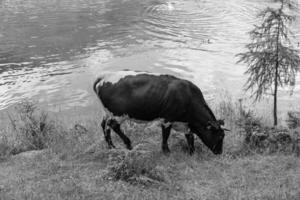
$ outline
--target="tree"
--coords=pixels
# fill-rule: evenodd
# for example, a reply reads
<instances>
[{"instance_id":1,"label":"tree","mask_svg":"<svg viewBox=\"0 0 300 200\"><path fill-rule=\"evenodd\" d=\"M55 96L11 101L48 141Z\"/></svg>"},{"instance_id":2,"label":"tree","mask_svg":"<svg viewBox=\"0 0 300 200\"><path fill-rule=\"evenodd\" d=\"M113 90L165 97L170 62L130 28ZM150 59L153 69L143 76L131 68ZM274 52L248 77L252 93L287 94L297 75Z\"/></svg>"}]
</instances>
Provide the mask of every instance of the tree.
<instances>
[{"instance_id":1,"label":"tree","mask_svg":"<svg viewBox=\"0 0 300 200\"><path fill-rule=\"evenodd\" d=\"M300 62L299 51L293 48L290 38L294 36L289 27L290 24L295 20L295 16L288 13L287 11L292 11L297 10L296 3L291 0L272 0L280 4L278 8L272 8L268 7L259 13L258 17L262 19L262 24L258 26L256 24L253 30L249 32L252 42L246 45L247 52L243 53L237 54L239 58L238 63L242 62L247 64L248 68L244 74L250 75L246 82L245 87L245 91L252 90L252 98L254 95L256 101L260 100L263 95L271 91L273 98L273 110L274 126L277 126L277 94L279 86L295 85L295 80L297 72L300 70Z\"/></svg>"}]
</instances>

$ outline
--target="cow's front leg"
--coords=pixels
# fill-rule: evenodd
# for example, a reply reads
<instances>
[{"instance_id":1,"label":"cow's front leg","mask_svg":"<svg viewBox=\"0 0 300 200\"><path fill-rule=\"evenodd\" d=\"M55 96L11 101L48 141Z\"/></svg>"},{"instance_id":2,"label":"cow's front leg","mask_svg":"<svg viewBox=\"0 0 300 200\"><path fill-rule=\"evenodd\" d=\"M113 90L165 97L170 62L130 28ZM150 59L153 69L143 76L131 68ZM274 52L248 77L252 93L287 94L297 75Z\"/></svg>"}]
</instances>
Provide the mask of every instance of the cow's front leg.
<instances>
[{"instance_id":1,"label":"cow's front leg","mask_svg":"<svg viewBox=\"0 0 300 200\"><path fill-rule=\"evenodd\" d=\"M169 153L170 151L169 147L168 146L168 139L171 131L172 125L167 126L163 124L161 125L162 129L162 151L165 153Z\"/></svg>"},{"instance_id":2,"label":"cow's front leg","mask_svg":"<svg viewBox=\"0 0 300 200\"><path fill-rule=\"evenodd\" d=\"M131 150L132 148L131 142L129 138L124 134L120 127L120 124L114 119L110 119L108 123L107 123L114 131L115 132L118 134L125 144L127 148L127 149Z\"/></svg>"},{"instance_id":3,"label":"cow's front leg","mask_svg":"<svg viewBox=\"0 0 300 200\"><path fill-rule=\"evenodd\" d=\"M195 150L194 143L194 137L193 133L190 132L186 134L185 135L188 145L188 147L190 155L191 155L193 154Z\"/></svg>"},{"instance_id":4,"label":"cow's front leg","mask_svg":"<svg viewBox=\"0 0 300 200\"><path fill-rule=\"evenodd\" d=\"M109 127L107 125L107 119L103 119L101 123L101 127L102 127L105 139L106 143L107 141L108 147L109 149L114 148L115 148L115 147L112 141L111 136L111 131Z\"/></svg>"}]
</instances>

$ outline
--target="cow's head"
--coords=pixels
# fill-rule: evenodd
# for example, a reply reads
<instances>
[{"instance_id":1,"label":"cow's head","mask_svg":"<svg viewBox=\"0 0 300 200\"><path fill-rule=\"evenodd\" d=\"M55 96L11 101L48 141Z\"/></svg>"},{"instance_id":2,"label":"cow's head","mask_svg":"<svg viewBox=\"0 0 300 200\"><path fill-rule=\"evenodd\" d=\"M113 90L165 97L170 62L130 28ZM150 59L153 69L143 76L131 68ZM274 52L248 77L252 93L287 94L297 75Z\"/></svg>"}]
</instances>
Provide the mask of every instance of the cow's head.
<instances>
[{"instance_id":1,"label":"cow's head","mask_svg":"<svg viewBox=\"0 0 300 200\"><path fill-rule=\"evenodd\" d=\"M206 146L215 154L220 154L222 153L223 145L223 140L225 135L224 130L228 131L229 130L221 127L224 125L224 120L218 120L216 121L208 121L205 127L204 126L204 130L201 130L201 133L199 134L198 135Z\"/></svg>"}]
</instances>

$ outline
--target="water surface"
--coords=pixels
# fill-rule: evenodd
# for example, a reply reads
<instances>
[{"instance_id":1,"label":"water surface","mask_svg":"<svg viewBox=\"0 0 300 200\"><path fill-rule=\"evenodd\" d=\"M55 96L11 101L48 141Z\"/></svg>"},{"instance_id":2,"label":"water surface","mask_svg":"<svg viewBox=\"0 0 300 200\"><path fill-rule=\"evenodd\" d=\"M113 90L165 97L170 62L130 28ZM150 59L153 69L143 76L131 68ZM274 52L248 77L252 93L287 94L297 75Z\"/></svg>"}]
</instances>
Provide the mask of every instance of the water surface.
<instances>
[{"instance_id":1,"label":"water surface","mask_svg":"<svg viewBox=\"0 0 300 200\"><path fill-rule=\"evenodd\" d=\"M213 100L221 90L227 91L236 98L245 97L243 90L243 85L247 77L243 74L247 66L240 64L236 64L235 54L245 51L244 45L249 42L248 31L252 29L254 24L260 22L256 17L257 12L266 6L274 6L270 1L252 0L229 0L225 1L215 0L69 0L0 0L0 111L25 98L33 99L50 109L57 110L67 110L76 107L88 108L94 106L97 100L91 89L92 83L97 75L106 70L133 69L172 74L192 81L199 86L208 100ZM299 77L294 90L294 95L290 96L288 90L280 90L280 110L287 110L298 107L300 100L300 85ZM300 38L300 25L298 17L293 29L296 36L294 40L296 48Z\"/></svg>"}]
</instances>

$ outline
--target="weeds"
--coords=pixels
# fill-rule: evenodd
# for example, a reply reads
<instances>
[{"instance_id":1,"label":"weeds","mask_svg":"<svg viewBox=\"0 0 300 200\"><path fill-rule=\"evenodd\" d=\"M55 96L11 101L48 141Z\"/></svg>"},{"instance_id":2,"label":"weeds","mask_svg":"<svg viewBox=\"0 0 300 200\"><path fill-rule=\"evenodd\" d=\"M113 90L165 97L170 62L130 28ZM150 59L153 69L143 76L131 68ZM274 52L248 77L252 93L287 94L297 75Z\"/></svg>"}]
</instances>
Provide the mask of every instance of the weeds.
<instances>
[{"instance_id":1,"label":"weeds","mask_svg":"<svg viewBox=\"0 0 300 200\"><path fill-rule=\"evenodd\" d=\"M246 155L250 153L270 154L277 153L281 153L288 154L293 153L299 156L299 149L300 143L299 134L293 134L291 130L283 128L274 128L265 126L262 122L262 118L257 116L252 109L247 109L243 104L242 98L237 101L239 102L235 102L226 94L221 97L222 101L218 102L216 108L216 113L221 117L225 118L227 122L229 122L230 126L233 127L236 132L236 134L241 136L242 144L239 148L239 155ZM288 123L290 128L296 128L300 122L296 112L289 112L288 115L289 116ZM236 143L235 141L230 143Z\"/></svg>"},{"instance_id":2,"label":"weeds","mask_svg":"<svg viewBox=\"0 0 300 200\"><path fill-rule=\"evenodd\" d=\"M13 154L17 154L24 151L33 150L38 150L48 148L52 139L53 130L55 129L53 120L52 122L44 111L39 111L34 102L24 101L15 106L16 113L17 114L13 115L8 114L8 115L14 136L15 144L13 149L11 153Z\"/></svg>"},{"instance_id":3,"label":"weeds","mask_svg":"<svg viewBox=\"0 0 300 200\"><path fill-rule=\"evenodd\" d=\"M73 128L67 129L63 126L56 123L56 127L53 133L52 143L50 147L53 153L57 154L62 159L69 159L74 158L83 153L92 146L93 146L99 137L99 135L80 124L75 124Z\"/></svg>"},{"instance_id":4,"label":"weeds","mask_svg":"<svg viewBox=\"0 0 300 200\"><path fill-rule=\"evenodd\" d=\"M51 119L46 112L39 110L35 102L23 101L16 106L14 114L8 114L10 124L9 129L4 131L5 132L0 139L0 155L9 154L14 155L25 151L46 149L47 148L51 149L54 153L58 154L63 157L73 156L83 151L90 145L95 142L95 135L96 131L91 131L77 122L74 127L68 129L59 122Z\"/></svg>"},{"instance_id":5,"label":"weeds","mask_svg":"<svg viewBox=\"0 0 300 200\"><path fill-rule=\"evenodd\" d=\"M6 135L0 133L0 160L4 158L5 158L10 155L12 149L10 144L9 143L9 142Z\"/></svg>"},{"instance_id":6,"label":"weeds","mask_svg":"<svg viewBox=\"0 0 300 200\"><path fill-rule=\"evenodd\" d=\"M299 127L300 127L300 112L293 112L291 111L287 113L288 115L288 119L286 120L289 128L291 129L295 129Z\"/></svg>"},{"instance_id":7,"label":"weeds","mask_svg":"<svg viewBox=\"0 0 300 200\"><path fill-rule=\"evenodd\" d=\"M239 126L241 126L242 130L245 134L244 142L242 147L244 151L250 150L256 153L265 153L269 154L278 153L282 153L287 154L294 153L299 156L299 151L297 148L299 144L298 138L292 134L292 130L287 129L278 127L278 128L264 126L257 117L253 115L253 112L249 111L241 119Z\"/></svg>"},{"instance_id":8,"label":"weeds","mask_svg":"<svg viewBox=\"0 0 300 200\"><path fill-rule=\"evenodd\" d=\"M118 150L114 150L109 157L109 163L107 168L108 172L106 175L106 178L114 180L123 180L131 183L150 184L159 181L164 181L165 179L162 171L158 167L157 157L154 152L139 150L128 151L126 150L122 151Z\"/></svg>"}]
</instances>

